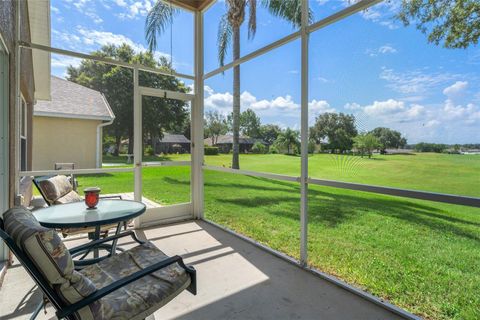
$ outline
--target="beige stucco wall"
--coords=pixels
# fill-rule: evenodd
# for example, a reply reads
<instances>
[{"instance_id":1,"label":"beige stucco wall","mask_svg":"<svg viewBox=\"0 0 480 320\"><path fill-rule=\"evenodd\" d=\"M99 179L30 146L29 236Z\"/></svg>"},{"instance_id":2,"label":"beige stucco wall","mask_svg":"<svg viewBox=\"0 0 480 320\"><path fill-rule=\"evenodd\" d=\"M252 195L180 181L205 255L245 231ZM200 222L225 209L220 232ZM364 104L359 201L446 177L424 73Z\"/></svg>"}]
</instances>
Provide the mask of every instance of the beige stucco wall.
<instances>
[{"instance_id":1,"label":"beige stucco wall","mask_svg":"<svg viewBox=\"0 0 480 320\"><path fill-rule=\"evenodd\" d=\"M96 167L96 128L102 122L95 120L88 120L48 117L37 116L33 116L33 170L54 170L54 163L75 163L75 168L83 169Z\"/></svg>"}]
</instances>

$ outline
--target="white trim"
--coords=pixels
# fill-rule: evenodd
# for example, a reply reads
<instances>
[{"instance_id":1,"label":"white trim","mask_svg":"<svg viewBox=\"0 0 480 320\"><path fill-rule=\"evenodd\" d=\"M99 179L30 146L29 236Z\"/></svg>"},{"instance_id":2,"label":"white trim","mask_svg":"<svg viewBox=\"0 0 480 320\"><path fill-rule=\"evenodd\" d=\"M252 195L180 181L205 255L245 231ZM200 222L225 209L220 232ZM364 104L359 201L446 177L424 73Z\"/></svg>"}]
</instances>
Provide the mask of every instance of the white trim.
<instances>
[{"instance_id":1,"label":"white trim","mask_svg":"<svg viewBox=\"0 0 480 320\"><path fill-rule=\"evenodd\" d=\"M300 260L302 265L307 265L308 252L307 248L308 244L308 162L308 136L309 132L308 113L308 105L309 93L308 89L309 83L309 72L308 68L309 50L309 34L307 30L309 19L309 7L308 0L302 0L301 41L301 165L300 188L300 226L301 230L300 235Z\"/></svg>"},{"instance_id":2,"label":"white trim","mask_svg":"<svg viewBox=\"0 0 480 320\"><path fill-rule=\"evenodd\" d=\"M144 96L157 97L161 98L179 100L186 101L190 101L194 99L195 95L191 94L173 91L162 89L152 88L141 86L139 86L139 91L140 95Z\"/></svg>"},{"instance_id":3,"label":"white trim","mask_svg":"<svg viewBox=\"0 0 480 320\"><path fill-rule=\"evenodd\" d=\"M9 58L9 54L2 37L0 33L0 116L0 178L0 216L8 209L9 195L9 126ZM8 249L0 239L0 261L4 261L8 259ZM0 282L1 278L2 267L0 263Z\"/></svg>"},{"instance_id":4,"label":"white trim","mask_svg":"<svg viewBox=\"0 0 480 320\"><path fill-rule=\"evenodd\" d=\"M20 182L20 178L19 174L20 170L20 117L21 93L20 79L21 75L21 48L18 43L21 39L21 9L20 7L22 2L18 1L16 4L16 15L15 19L16 25L16 33L15 37L16 41L15 48L15 63L16 61L15 70L15 112L13 113L14 119L14 128L9 129L14 132L13 140L14 152L14 199L15 205L21 204L21 198L19 198Z\"/></svg>"},{"instance_id":5,"label":"white trim","mask_svg":"<svg viewBox=\"0 0 480 320\"><path fill-rule=\"evenodd\" d=\"M175 204L152 208L148 208L146 212L138 218L139 222L138 223L140 228L148 226L170 223L174 221L193 219L192 210L192 203L181 203L179 204Z\"/></svg>"},{"instance_id":6,"label":"white trim","mask_svg":"<svg viewBox=\"0 0 480 320\"><path fill-rule=\"evenodd\" d=\"M27 171L23 171L19 172L20 177L27 176L45 176L63 174L63 175L78 174L78 175L83 174L99 174L103 173L126 172L133 172L135 168L131 167L120 167L118 168L109 168L87 169L77 169L55 170L43 170Z\"/></svg>"},{"instance_id":7,"label":"white trim","mask_svg":"<svg viewBox=\"0 0 480 320\"><path fill-rule=\"evenodd\" d=\"M81 115L63 113L59 112L36 111L35 111L34 110L33 116L38 117L43 117L64 118L69 119L90 120L107 121L111 121L116 117L104 116Z\"/></svg>"},{"instance_id":8,"label":"white trim","mask_svg":"<svg viewBox=\"0 0 480 320\"><path fill-rule=\"evenodd\" d=\"M142 167L156 167L175 166L189 166L191 165L191 161L160 161L156 162L142 162Z\"/></svg>"},{"instance_id":9,"label":"white trim","mask_svg":"<svg viewBox=\"0 0 480 320\"><path fill-rule=\"evenodd\" d=\"M204 17L203 12L195 12L194 36L195 59L195 84L194 88L195 92L195 99L192 103L191 122L191 130L192 134L191 138L192 144L192 148L191 153L192 157L191 178L191 189L192 211L194 217L198 219L203 217L204 213L204 184L203 171L202 167L204 163L204 82L203 78L204 72Z\"/></svg>"},{"instance_id":10,"label":"white trim","mask_svg":"<svg viewBox=\"0 0 480 320\"><path fill-rule=\"evenodd\" d=\"M134 131L134 144L133 148L134 152L134 201L142 201L142 165L141 167L142 157L143 138L142 131L142 99L139 88L139 69L135 67L134 69L133 76L134 93L133 97L134 101L133 107L134 107L133 113ZM139 220L135 218L135 227L138 227Z\"/></svg>"},{"instance_id":11,"label":"white trim","mask_svg":"<svg viewBox=\"0 0 480 320\"><path fill-rule=\"evenodd\" d=\"M124 62L102 57L71 51L33 43L23 41L19 41L21 47L28 49L36 49L58 54L63 55L69 56L82 59L86 59L101 62L112 65L125 67L132 69L137 69L139 70L167 76L183 78L187 79L194 80L194 76L189 75L175 72L168 72L155 68L145 66L138 64L133 64Z\"/></svg>"}]
</instances>

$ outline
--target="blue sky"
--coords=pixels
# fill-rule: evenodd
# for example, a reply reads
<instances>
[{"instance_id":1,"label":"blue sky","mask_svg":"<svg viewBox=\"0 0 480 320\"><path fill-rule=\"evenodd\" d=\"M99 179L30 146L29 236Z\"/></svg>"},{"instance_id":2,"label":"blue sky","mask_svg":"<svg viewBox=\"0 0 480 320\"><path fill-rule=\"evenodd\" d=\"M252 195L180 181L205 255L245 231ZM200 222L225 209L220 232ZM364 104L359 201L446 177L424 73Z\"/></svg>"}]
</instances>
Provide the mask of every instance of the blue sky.
<instances>
[{"instance_id":1,"label":"blue sky","mask_svg":"<svg viewBox=\"0 0 480 320\"><path fill-rule=\"evenodd\" d=\"M345 112L355 114L360 130L370 130L377 126L386 126L401 131L411 143L422 141L453 143L480 143L480 48L474 47L464 50L445 49L428 43L425 36L413 27L405 27L393 18L399 1L380 4L312 34L310 40L310 123L322 112ZM145 16L155 0L52 0L52 46L83 52L90 52L107 43L120 44L125 41L139 51L145 50L144 29ZM252 108L259 114L263 123L275 123L285 127L299 128L300 118L300 41L296 40L241 66L242 109ZM167 30L160 40L157 55L173 56L174 65L178 72L193 74L193 15L183 11L176 15L172 30ZM262 47L295 31L291 24L269 14L262 8L258 8L257 33L254 39L248 39L245 24L242 30L241 51L243 55ZM227 113L231 111L232 72L228 71L206 81L206 109ZM205 15L205 71L211 71L218 67L216 42L218 22L225 10L225 4L219 0ZM348 0L312 0L310 4L316 21L347 6ZM66 65L78 65L77 59L52 55L52 73L64 77ZM173 33L172 48L169 35ZM231 61L230 55L225 62Z\"/></svg>"}]
</instances>

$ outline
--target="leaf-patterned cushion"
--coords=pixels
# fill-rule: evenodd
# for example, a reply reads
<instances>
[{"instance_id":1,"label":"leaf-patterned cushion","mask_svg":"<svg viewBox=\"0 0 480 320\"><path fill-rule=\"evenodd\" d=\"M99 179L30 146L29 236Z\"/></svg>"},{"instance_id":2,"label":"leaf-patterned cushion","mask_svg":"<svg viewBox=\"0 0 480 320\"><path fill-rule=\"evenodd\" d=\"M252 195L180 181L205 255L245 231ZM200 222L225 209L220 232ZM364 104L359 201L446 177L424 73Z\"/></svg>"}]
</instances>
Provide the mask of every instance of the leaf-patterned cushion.
<instances>
[{"instance_id":1,"label":"leaf-patterned cushion","mask_svg":"<svg viewBox=\"0 0 480 320\"><path fill-rule=\"evenodd\" d=\"M54 201L55 204L63 204L67 203L78 202L83 201L83 198L78 195L78 193L73 190Z\"/></svg>"},{"instance_id":2,"label":"leaf-patterned cushion","mask_svg":"<svg viewBox=\"0 0 480 320\"><path fill-rule=\"evenodd\" d=\"M173 264L138 280L106 296L90 306L92 314L88 319L126 319L130 320L143 319L167 303L185 289L191 282L190 276L177 264ZM116 281L153 264L168 258L165 254L151 243L147 242L122 253L85 268L79 271L85 276L90 279L98 290Z\"/></svg>"},{"instance_id":3,"label":"leaf-patterned cushion","mask_svg":"<svg viewBox=\"0 0 480 320\"><path fill-rule=\"evenodd\" d=\"M71 192L73 188L68 178L64 175L59 175L43 180L39 182L39 186L45 196L50 203L50 204L54 204L56 200L66 195Z\"/></svg>"},{"instance_id":4,"label":"leaf-patterned cushion","mask_svg":"<svg viewBox=\"0 0 480 320\"><path fill-rule=\"evenodd\" d=\"M92 293L96 290L92 282L80 273L74 270L74 264L70 254L58 235L55 231L41 226L31 212L23 207L17 207L11 209L4 213L4 220L5 230L30 259L46 279L65 301L69 303L73 303Z\"/></svg>"}]
</instances>

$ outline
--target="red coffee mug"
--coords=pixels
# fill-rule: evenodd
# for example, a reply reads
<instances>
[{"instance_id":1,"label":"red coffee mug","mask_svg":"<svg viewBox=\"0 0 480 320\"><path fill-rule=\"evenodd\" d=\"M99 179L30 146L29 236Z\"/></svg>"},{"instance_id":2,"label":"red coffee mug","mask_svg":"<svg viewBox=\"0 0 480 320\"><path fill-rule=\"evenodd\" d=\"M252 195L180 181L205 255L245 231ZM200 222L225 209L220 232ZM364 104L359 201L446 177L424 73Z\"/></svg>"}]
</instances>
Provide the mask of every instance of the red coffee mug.
<instances>
[{"instance_id":1,"label":"red coffee mug","mask_svg":"<svg viewBox=\"0 0 480 320\"><path fill-rule=\"evenodd\" d=\"M97 187L90 187L92 188L88 188L84 189L85 199L85 203L89 209L96 209L96 205L98 204L99 200L99 196L101 189Z\"/></svg>"}]
</instances>

